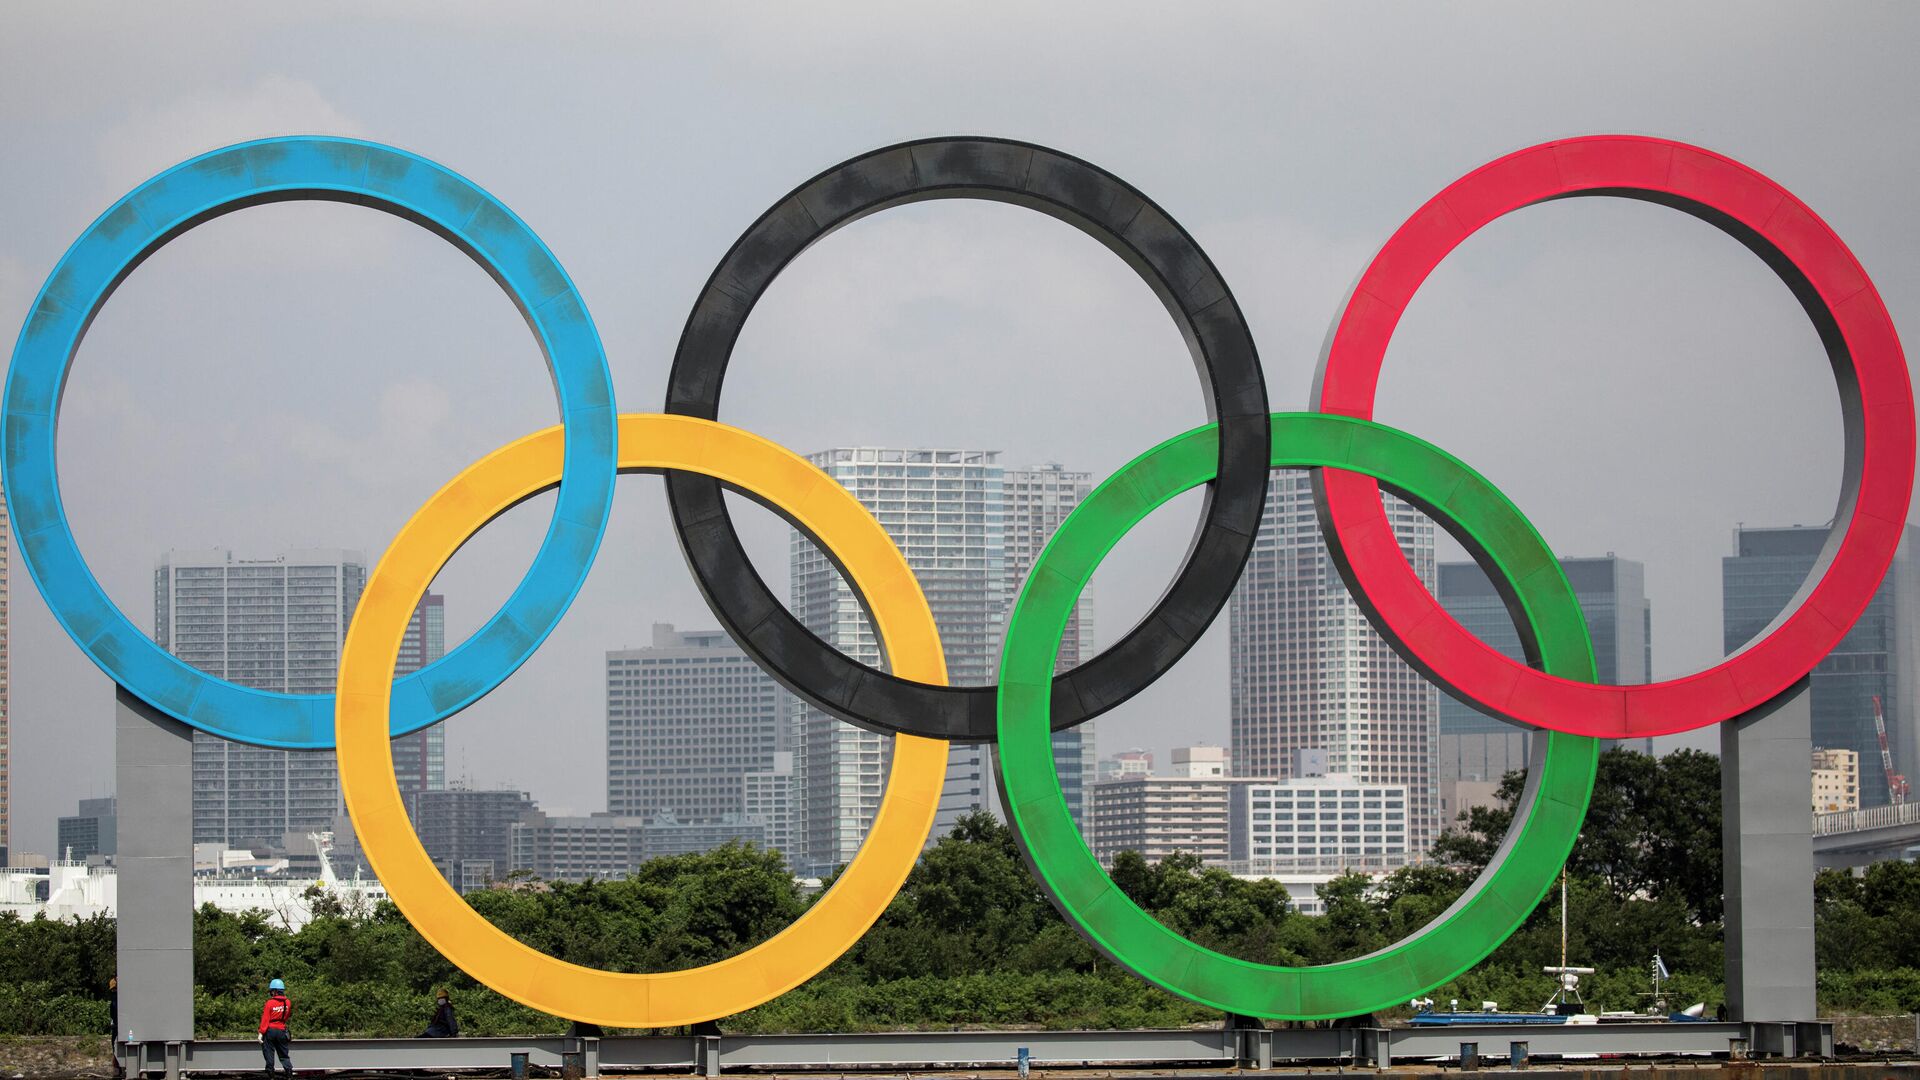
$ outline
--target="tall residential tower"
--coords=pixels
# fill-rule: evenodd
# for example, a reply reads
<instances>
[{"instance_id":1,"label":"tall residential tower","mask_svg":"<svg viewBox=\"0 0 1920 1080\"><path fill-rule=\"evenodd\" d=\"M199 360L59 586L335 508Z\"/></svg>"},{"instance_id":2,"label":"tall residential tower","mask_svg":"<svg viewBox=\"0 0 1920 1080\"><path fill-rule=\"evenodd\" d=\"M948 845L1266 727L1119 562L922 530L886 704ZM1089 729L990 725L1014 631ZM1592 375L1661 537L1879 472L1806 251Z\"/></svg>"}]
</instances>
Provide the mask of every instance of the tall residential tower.
<instances>
[{"instance_id":1,"label":"tall residential tower","mask_svg":"<svg viewBox=\"0 0 1920 1080\"><path fill-rule=\"evenodd\" d=\"M1091 474L1066 470L1056 463L1008 470L1003 473L1005 578L1004 610L1008 612L1049 539L1091 490ZM1001 816L990 749L986 744L959 744L950 748L948 774L933 835L944 835L961 816L979 809ZM1094 731L1088 723L1052 735L1054 762L1065 799L1076 822L1085 827L1097 766ZM1083 594L1069 618L1056 661L1055 672L1067 671L1094 654L1092 597ZM998 640L992 649L997 664Z\"/></svg>"},{"instance_id":2,"label":"tall residential tower","mask_svg":"<svg viewBox=\"0 0 1920 1080\"><path fill-rule=\"evenodd\" d=\"M419 792L445 790L446 784L445 725L445 721L392 741L392 752L397 780L404 800L411 806ZM439 593L427 592L409 619L395 668L396 676L412 673L441 658L445 652L444 619L444 599Z\"/></svg>"},{"instance_id":3,"label":"tall residential tower","mask_svg":"<svg viewBox=\"0 0 1920 1080\"><path fill-rule=\"evenodd\" d=\"M808 458L857 497L886 529L919 579L941 635L951 685L981 685L993 682L1005 599L1006 576L1004 474L996 451L961 449L906 449L847 447L820 452ZM851 861L878 809L890 760L891 738L853 726L795 701L792 745L799 803L799 866L816 874ZM865 664L878 665L882 656L870 624L855 595L823 553L797 530L791 540L791 606L799 621L830 646ZM942 812L953 813L943 793Z\"/></svg>"},{"instance_id":4,"label":"tall residential tower","mask_svg":"<svg viewBox=\"0 0 1920 1080\"><path fill-rule=\"evenodd\" d=\"M1301 774L1303 751L1325 751L1325 772L1347 775L1362 783L1407 788L1410 837L1415 852L1425 851L1437 823L1432 770L1439 691L1403 662L1373 630L1343 584L1320 537L1310 479L1303 471L1276 471L1269 481L1265 511L1256 544L1230 603L1231 747L1235 776L1285 780ZM1431 587L1435 576L1434 524L1403 501L1387 497L1388 516L1398 540L1420 578Z\"/></svg>"},{"instance_id":5,"label":"tall residential tower","mask_svg":"<svg viewBox=\"0 0 1920 1080\"><path fill-rule=\"evenodd\" d=\"M226 550L167 552L155 571L155 640L179 659L207 673L251 688L297 694L331 693L334 689L341 643L365 582L366 566L360 554L338 550L296 550L263 559L236 558ZM213 842L235 847L282 845L287 835L332 828L340 798L334 755L329 751L294 752L254 747L194 732L193 831L195 843Z\"/></svg>"}]
</instances>

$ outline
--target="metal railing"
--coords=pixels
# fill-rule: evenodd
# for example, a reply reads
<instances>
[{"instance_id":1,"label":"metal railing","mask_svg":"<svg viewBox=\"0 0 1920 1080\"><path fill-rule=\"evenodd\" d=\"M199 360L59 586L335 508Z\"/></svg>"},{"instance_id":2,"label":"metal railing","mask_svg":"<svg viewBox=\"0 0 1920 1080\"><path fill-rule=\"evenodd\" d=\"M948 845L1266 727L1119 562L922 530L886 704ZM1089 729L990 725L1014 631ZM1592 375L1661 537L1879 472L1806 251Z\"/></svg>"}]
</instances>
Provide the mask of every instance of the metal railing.
<instances>
[{"instance_id":1,"label":"metal railing","mask_svg":"<svg viewBox=\"0 0 1920 1080\"><path fill-rule=\"evenodd\" d=\"M1920 802L1897 805L1889 805L1849 811L1814 814L1812 820L1812 835L1818 837L1900 826L1920 824Z\"/></svg>"}]
</instances>

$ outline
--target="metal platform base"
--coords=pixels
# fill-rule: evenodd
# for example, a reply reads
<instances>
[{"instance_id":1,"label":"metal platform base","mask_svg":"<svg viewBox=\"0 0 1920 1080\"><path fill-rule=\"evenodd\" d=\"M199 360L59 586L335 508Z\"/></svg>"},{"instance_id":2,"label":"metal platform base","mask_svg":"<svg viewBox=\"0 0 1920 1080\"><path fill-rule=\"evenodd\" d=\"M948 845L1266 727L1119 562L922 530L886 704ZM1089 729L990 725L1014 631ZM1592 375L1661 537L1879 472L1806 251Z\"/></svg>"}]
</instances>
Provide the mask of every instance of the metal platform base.
<instances>
[{"instance_id":1,"label":"metal platform base","mask_svg":"<svg viewBox=\"0 0 1920 1080\"><path fill-rule=\"evenodd\" d=\"M964 1031L810 1035L563 1037L424 1039L297 1039L292 1055L299 1071L508 1069L514 1054L526 1053L529 1065L592 1078L604 1072L659 1071L717 1076L734 1070L1012 1068L1025 1048L1032 1066L1045 1068L1126 1065L1267 1069L1277 1062L1386 1067L1432 1061L1457 1062L1470 1053L1491 1064L1568 1057L1832 1057L1832 1025L1825 1023L1630 1023L1599 1025L1464 1025L1429 1028L1218 1029L1105 1031ZM261 1070L261 1049L256 1041L212 1040L135 1046L131 1072L172 1077L187 1073L251 1073Z\"/></svg>"}]
</instances>

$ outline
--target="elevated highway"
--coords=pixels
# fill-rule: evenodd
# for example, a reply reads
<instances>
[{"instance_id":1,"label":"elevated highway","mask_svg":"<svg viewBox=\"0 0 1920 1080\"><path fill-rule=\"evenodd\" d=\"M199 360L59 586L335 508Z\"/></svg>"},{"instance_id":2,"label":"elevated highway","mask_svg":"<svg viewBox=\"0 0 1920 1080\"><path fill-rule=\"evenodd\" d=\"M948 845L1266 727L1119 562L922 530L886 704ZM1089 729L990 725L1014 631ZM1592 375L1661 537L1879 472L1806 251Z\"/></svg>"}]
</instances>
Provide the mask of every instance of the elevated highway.
<instances>
[{"instance_id":1,"label":"elevated highway","mask_svg":"<svg viewBox=\"0 0 1920 1080\"><path fill-rule=\"evenodd\" d=\"M1887 859L1907 857L1909 849L1920 847L1920 802L1813 815L1812 839L1816 865L1823 868L1851 868Z\"/></svg>"}]
</instances>

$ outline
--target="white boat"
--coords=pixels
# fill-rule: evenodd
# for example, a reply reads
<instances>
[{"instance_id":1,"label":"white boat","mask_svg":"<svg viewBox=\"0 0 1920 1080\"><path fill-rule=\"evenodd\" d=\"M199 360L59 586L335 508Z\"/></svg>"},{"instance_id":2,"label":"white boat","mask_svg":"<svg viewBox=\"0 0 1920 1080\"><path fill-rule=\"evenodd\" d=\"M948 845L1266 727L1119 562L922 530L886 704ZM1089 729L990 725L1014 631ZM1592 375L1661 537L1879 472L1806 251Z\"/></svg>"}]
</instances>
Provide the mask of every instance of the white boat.
<instances>
[{"instance_id":1,"label":"white boat","mask_svg":"<svg viewBox=\"0 0 1920 1080\"><path fill-rule=\"evenodd\" d=\"M378 881L358 874L342 881L335 873L329 857L332 846L331 833L308 834L318 855L319 877L288 874L285 860L261 865L260 872L246 873L224 866L193 876L193 903L195 908L208 903L227 913L263 912L271 923L296 931L312 920L315 905L328 898L350 913L366 913L387 896ZM0 914L11 912L21 918L85 919L102 914L112 918L116 913L117 873L111 866L64 859L45 868L0 868ZM266 868L279 865L278 873Z\"/></svg>"}]
</instances>

